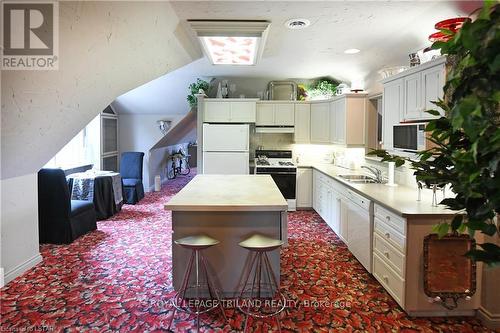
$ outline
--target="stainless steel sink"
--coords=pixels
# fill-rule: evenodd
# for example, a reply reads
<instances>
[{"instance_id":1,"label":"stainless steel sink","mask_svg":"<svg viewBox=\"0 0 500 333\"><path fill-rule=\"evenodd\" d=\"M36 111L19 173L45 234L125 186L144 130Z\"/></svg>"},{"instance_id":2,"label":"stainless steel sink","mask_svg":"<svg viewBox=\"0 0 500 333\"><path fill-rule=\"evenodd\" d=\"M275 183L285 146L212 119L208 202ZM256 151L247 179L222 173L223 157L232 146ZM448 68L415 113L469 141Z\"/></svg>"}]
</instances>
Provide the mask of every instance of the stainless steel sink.
<instances>
[{"instance_id":1,"label":"stainless steel sink","mask_svg":"<svg viewBox=\"0 0 500 333\"><path fill-rule=\"evenodd\" d=\"M357 183L377 183L376 179L373 178L369 176L363 175L340 175L338 176L350 182Z\"/></svg>"}]
</instances>

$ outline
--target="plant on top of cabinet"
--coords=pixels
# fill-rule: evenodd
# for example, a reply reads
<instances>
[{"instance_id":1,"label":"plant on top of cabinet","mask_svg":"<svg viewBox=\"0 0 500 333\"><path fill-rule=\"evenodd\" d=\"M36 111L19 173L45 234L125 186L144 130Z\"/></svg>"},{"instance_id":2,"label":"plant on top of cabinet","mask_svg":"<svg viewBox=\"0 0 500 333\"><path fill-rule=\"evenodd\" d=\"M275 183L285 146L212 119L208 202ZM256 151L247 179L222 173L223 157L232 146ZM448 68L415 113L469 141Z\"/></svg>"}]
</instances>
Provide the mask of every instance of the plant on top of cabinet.
<instances>
[{"instance_id":1,"label":"plant on top of cabinet","mask_svg":"<svg viewBox=\"0 0 500 333\"><path fill-rule=\"evenodd\" d=\"M477 19L465 22L459 33L453 34L453 38L446 42L434 42L433 47L448 55L449 74L444 89L445 99L434 103L445 111L445 116L430 121L426 128L431 135L430 140L437 146L418 153L418 161L410 161L417 179L429 185L436 184L449 184L456 197L444 199L441 204L458 213L450 224L444 223L436 226L435 230L441 237L449 232L455 233L463 232L467 229L472 237L477 230L486 235L500 237L500 232L497 220L500 213L500 128L500 62L498 52L500 36L497 32L500 19L500 5L486 2ZM500 265L500 247L493 243L483 243L466 254L474 259L492 265ZM375 150L368 154L382 157L383 161L394 161L397 165L401 165L406 161L402 157L391 155L386 150ZM440 112L430 110L430 114L437 116Z\"/></svg>"},{"instance_id":2,"label":"plant on top of cabinet","mask_svg":"<svg viewBox=\"0 0 500 333\"><path fill-rule=\"evenodd\" d=\"M190 107L193 108L197 106L197 99L196 94L198 94L200 89L201 89L205 92L207 92L209 88L209 83L206 81L199 78L198 77L196 83L191 83L189 86L190 93L187 97L187 101L188 101Z\"/></svg>"}]
</instances>

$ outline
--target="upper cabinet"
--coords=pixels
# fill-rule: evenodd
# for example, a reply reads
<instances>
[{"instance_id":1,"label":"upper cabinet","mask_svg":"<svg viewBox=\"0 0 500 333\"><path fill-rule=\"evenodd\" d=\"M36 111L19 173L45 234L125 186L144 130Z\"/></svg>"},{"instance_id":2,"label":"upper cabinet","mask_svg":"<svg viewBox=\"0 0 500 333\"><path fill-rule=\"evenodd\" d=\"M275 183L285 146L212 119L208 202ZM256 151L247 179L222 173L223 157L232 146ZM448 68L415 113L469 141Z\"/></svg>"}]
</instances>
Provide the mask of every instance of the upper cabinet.
<instances>
[{"instance_id":1,"label":"upper cabinet","mask_svg":"<svg viewBox=\"0 0 500 333\"><path fill-rule=\"evenodd\" d=\"M295 121L294 103L268 103L262 102L257 104L256 126L294 126Z\"/></svg>"},{"instance_id":2,"label":"upper cabinet","mask_svg":"<svg viewBox=\"0 0 500 333\"><path fill-rule=\"evenodd\" d=\"M310 143L330 143L330 111L329 102L311 103L311 112Z\"/></svg>"},{"instance_id":3,"label":"upper cabinet","mask_svg":"<svg viewBox=\"0 0 500 333\"><path fill-rule=\"evenodd\" d=\"M254 123L256 120L256 101L239 101L229 100L225 101L217 100L205 100L204 115L204 122L215 123Z\"/></svg>"},{"instance_id":4,"label":"upper cabinet","mask_svg":"<svg viewBox=\"0 0 500 333\"><path fill-rule=\"evenodd\" d=\"M396 75L388 78L383 81L384 89L384 107L388 104L392 106L399 105L402 97L402 104L398 111L398 122L410 122L427 120L437 117L425 112L432 109L440 111L443 116L443 111L432 103L443 97L443 89L445 82L445 58L443 57L418 66ZM394 92L395 85L399 85L402 79L402 94ZM386 96L386 90L390 92ZM393 98L395 99L390 101L387 100ZM383 130L388 130L385 126ZM392 118L392 109L390 115Z\"/></svg>"},{"instance_id":5,"label":"upper cabinet","mask_svg":"<svg viewBox=\"0 0 500 333\"><path fill-rule=\"evenodd\" d=\"M330 103L330 143L349 146L361 146L366 144L366 128L365 124L366 110L366 94L347 94L338 97Z\"/></svg>"},{"instance_id":6,"label":"upper cabinet","mask_svg":"<svg viewBox=\"0 0 500 333\"><path fill-rule=\"evenodd\" d=\"M295 106L295 124L294 141L297 143L310 143L311 137L311 105L307 103L300 103L302 104L297 103Z\"/></svg>"},{"instance_id":7,"label":"upper cabinet","mask_svg":"<svg viewBox=\"0 0 500 333\"><path fill-rule=\"evenodd\" d=\"M382 120L383 124L382 131L382 148L392 150L393 148L393 125L398 124L400 120L400 113L404 106L403 93L404 79L397 79L384 84L383 89L383 113Z\"/></svg>"}]
</instances>

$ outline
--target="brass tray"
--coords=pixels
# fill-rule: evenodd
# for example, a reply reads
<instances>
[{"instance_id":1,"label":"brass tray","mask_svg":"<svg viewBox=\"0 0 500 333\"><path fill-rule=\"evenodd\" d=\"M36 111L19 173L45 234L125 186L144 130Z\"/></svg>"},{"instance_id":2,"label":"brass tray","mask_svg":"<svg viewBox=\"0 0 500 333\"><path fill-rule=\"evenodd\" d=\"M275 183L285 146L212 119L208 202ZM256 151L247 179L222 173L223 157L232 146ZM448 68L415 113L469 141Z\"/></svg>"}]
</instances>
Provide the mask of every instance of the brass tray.
<instances>
[{"instance_id":1,"label":"brass tray","mask_svg":"<svg viewBox=\"0 0 500 333\"><path fill-rule=\"evenodd\" d=\"M456 303L459 298L469 298L476 292L476 262L465 256L467 252L475 247L475 240L466 235L460 235L450 234L438 239L438 234L430 234L424 238L424 290L427 296L443 301L443 306L452 309L456 307ZM452 304L445 302L449 299L453 300Z\"/></svg>"}]
</instances>

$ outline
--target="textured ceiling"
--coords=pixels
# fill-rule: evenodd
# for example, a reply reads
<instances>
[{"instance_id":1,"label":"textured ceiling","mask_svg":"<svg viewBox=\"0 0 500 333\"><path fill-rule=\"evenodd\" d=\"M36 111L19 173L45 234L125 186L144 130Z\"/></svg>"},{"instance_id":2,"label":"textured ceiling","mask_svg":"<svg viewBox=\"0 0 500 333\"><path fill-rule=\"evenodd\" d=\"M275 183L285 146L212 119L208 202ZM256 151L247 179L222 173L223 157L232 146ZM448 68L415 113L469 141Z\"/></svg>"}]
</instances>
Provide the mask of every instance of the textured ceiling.
<instances>
[{"instance_id":1,"label":"textured ceiling","mask_svg":"<svg viewBox=\"0 0 500 333\"><path fill-rule=\"evenodd\" d=\"M205 58L188 65L193 72L205 76L241 76L291 78L309 78L329 75L343 80L350 81L355 78L363 78L387 65L407 65L408 54L428 45L427 36L434 31L433 24L439 20L471 12L471 8L480 6L481 2L445 1L325 1L290 1L286 2L266 1L226 1L222 2L206 1L189 2L185 1L171 3L181 23L188 19L264 19L272 22L262 59L258 65L248 67L226 66L213 66ZM297 17L309 19L312 25L305 30L289 30L283 25L288 19ZM359 48L361 52L354 55L347 55L342 52L349 48ZM183 23L186 29L188 24Z\"/></svg>"}]
</instances>

